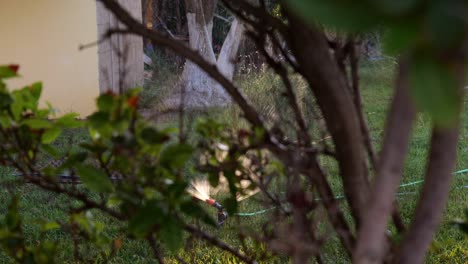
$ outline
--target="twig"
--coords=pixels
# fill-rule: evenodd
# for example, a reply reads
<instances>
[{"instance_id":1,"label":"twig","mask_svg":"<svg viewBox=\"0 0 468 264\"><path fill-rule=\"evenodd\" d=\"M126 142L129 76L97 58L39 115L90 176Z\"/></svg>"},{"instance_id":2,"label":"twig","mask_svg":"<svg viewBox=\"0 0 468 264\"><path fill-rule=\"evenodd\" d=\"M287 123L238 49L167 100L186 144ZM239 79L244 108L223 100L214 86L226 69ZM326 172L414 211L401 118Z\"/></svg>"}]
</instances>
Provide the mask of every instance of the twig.
<instances>
[{"instance_id":1,"label":"twig","mask_svg":"<svg viewBox=\"0 0 468 264\"><path fill-rule=\"evenodd\" d=\"M153 253L156 258L160 264L164 264L165 263L163 255L155 239L153 234L150 234L147 238L147 240L149 244L153 251Z\"/></svg>"},{"instance_id":2,"label":"twig","mask_svg":"<svg viewBox=\"0 0 468 264\"><path fill-rule=\"evenodd\" d=\"M191 225L187 224L184 228L186 231L194 235L202 238L210 243L215 246L232 254L238 258L246 263L252 264L257 263L256 261L251 259L230 246L217 238Z\"/></svg>"}]
</instances>

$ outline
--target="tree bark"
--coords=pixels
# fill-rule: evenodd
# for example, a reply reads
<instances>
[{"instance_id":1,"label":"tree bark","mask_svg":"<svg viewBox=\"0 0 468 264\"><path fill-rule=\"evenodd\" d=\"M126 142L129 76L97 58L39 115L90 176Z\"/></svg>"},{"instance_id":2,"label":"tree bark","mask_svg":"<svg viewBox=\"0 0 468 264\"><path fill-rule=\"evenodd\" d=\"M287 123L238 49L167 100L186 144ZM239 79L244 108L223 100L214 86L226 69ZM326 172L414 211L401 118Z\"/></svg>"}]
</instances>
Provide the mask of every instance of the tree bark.
<instances>
[{"instance_id":1,"label":"tree bark","mask_svg":"<svg viewBox=\"0 0 468 264\"><path fill-rule=\"evenodd\" d=\"M426 251L439 224L444 210L449 193L452 173L456 160L456 148L458 141L458 127L447 129L434 129L431 142L431 150L426 175L426 179L416 212L408 232L404 238L398 255L397 262L403 264L423 263Z\"/></svg>"},{"instance_id":2,"label":"tree bark","mask_svg":"<svg viewBox=\"0 0 468 264\"><path fill-rule=\"evenodd\" d=\"M237 57L238 51L243 38L238 36L242 36L244 31L244 26L240 23L238 19L235 19L232 24L229 32L224 42L217 60L218 69L229 79L232 81L235 69L235 64Z\"/></svg>"},{"instance_id":3,"label":"tree bark","mask_svg":"<svg viewBox=\"0 0 468 264\"><path fill-rule=\"evenodd\" d=\"M343 181L345 195L350 206L354 218L358 226L361 221L367 200L369 186L364 146L357 113L353 103L350 91L346 87L345 79L338 66L331 56L327 42L323 34L293 16L289 16L290 27L296 30L288 35L288 40L293 53L299 65L301 73L308 82L310 88L317 99L318 104L325 118L327 127L332 136L334 143L341 176Z\"/></svg>"},{"instance_id":4,"label":"tree bark","mask_svg":"<svg viewBox=\"0 0 468 264\"><path fill-rule=\"evenodd\" d=\"M435 127L432 132L431 147L426 172L425 183L413 218L407 233L402 242L396 258L397 262L403 264L423 263L428 248L442 218L448 197L452 178L452 172L455 166L457 157L457 150L461 113L461 108L458 114L457 121L452 127ZM468 51L462 48L461 54L455 54L455 60L463 60L462 62L455 61L455 69L458 82L459 100L463 101L464 95L463 89L465 78L466 55Z\"/></svg>"},{"instance_id":5,"label":"tree bark","mask_svg":"<svg viewBox=\"0 0 468 264\"><path fill-rule=\"evenodd\" d=\"M408 94L407 79L407 65L404 63L400 65L396 86L396 90L389 114L382 150L377 168L377 173L362 226L358 234L357 246L353 255L353 262L358 263L381 263L384 258L386 251L386 231L389 217L392 212L395 196L402 174L405 158L409 143L412 126L416 113L415 107Z\"/></svg>"},{"instance_id":6,"label":"tree bark","mask_svg":"<svg viewBox=\"0 0 468 264\"><path fill-rule=\"evenodd\" d=\"M233 77L235 61L242 38L244 30L243 26L237 19L233 22L218 59L216 58L212 44L212 39L213 19L217 1L203 0L186 0L187 20L189 35L189 45L192 50L197 50L203 56L205 60L215 66L231 81ZM192 62L186 61L182 75L182 89L185 89L186 99L185 106L190 107L224 106L230 103L230 99L228 95L222 87L202 70Z\"/></svg>"}]
</instances>

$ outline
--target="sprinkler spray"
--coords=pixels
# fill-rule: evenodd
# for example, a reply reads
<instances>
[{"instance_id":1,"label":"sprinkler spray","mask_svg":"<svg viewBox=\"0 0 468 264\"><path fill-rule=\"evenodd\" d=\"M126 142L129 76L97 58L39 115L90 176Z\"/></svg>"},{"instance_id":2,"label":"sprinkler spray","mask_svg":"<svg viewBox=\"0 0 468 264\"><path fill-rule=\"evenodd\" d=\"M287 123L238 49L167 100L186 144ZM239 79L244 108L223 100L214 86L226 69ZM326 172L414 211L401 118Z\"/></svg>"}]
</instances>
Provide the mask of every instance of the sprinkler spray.
<instances>
[{"instance_id":1,"label":"sprinkler spray","mask_svg":"<svg viewBox=\"0 0 468 264\"><path fill-rule=\"evenodd\" d=\"M225 211L223 206L212 198L209 198L204 201L218 210L218 224L219 226L223 225L226 220L228 216L227 212Z\"/></svg>"},{"instance_id":2,"label":"sprinkler spray","mask_svg":"<svg viewBox=\"0 0 468 264\"><path fill-rule=\"evenodd\" d=\"M223 225L226 220L228 216L227 212L225 211L223 206L215 200L210 197L210 186L209 181L200 179L200 180L193 180L190 186L187 190L193 197L208 204L212 206L218 210L218 224L219 226Z\"/></svg>"}]
</instances>

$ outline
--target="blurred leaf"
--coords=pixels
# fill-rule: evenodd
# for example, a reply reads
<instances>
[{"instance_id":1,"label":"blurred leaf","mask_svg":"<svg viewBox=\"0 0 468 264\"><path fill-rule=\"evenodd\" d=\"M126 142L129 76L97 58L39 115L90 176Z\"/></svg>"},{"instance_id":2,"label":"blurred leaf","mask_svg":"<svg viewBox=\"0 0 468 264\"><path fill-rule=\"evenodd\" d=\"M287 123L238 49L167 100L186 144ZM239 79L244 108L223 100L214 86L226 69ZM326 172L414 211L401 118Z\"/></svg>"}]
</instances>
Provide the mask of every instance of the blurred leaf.
<instances>
[{"instance_id":1,"label":"blurred leaf","mask_svg":"<svg viewBox=\"0 0 468 264\"><path fill-rule=\"evenodd\" d=\"M146 143L151 145L156 144L160 144L165 142L171 138L166 134L161 132L160 132L155 129L150 127L145 127L141 132L141 137Z\"/></svg>"},{"instance_id":2,"label":"blurred leaf","mask_svg":"<svg viewBox=\"0 0 468 264\"><path fill-rule=\"evenodd\" d=\"M406 51L414 45L420 35L419 30L419 23L415 22L407 21L402 22L404 23L398 23L388 27L383 36L383 48L385 53L391 56L396 56Z\"/></svg>"},{"instance_id":3,"label":"blurred leaf","mask_svg":"<svg viewBox=\"0 0 468 264\"><path fill-rule=\"evenodd\" d=\"M79 145L81 146L81 147L94 153L98 153L96 154L102 153L107 150L107 147L104 145L96 143L96 144L83 143Z\"/></svg>"},{"instance_id":4,"label":"blurred leaf","mask_svg":"<svg viewBox=\"0 0 468 264\"><path fill-rule=\"evenodd\" d=\"M33 129L44 129L51 128L52 126L52 125L48 120L40 119L28 119L22 122L23 124L28 126Z\"/></svg>"},{"instance_id":5,"label":"blurred leaf","mask_svg":"<svg viewBox=\"0 0 468 264\"><path fill-rule=\"evenodd\" d=\"M180 199L186 194L187 184L188 183L182 182L171 182L168 187L167 190L168 196L169 194L173 201L181 200Z\"/></svg>"},{"instance_id":6,"label":"blurred leaf","mask_svg":"<svg viewBox=\"0 0 468 264\"><path fill-rule=\"evenodd\" d=\"M97 128L107 125L110 118L110 117L109 113L100 111L94 113L90 116L88 118L89 121L91 126Z\"/></svg>"},{"instance_id":7,"label":"blurred leaf","mask_svg":"<svg viewBox=\"0 0 468 264\"><path fill-rule=\"evenodd\" d=\"M97 100L97 104L99 111L108 112L109 112L113 109L112 108L114 102L114 98L117 96L110 94L103 94L99 96Z\"/></svg>"},{"instance_id":8,"label":"blurred leaf","mask_svg":"<svg viewBox=\"0 0 468 264\"><path fill-rule=\"evenodd\" d=\"M12 125L12 120L7 116L2 115L1 117L0 115L0 125L4 128L10 128Z\"/></svg>"},{"instance_id":9,"label":"blurred leaf","mask_svg":"<svg viewBox=\"0 0 468 264\"><path fill-rule=\"evenodd\" d=\"M219 185L220 177L219 178L219 173L217 171L211 172L211 170L208 174L208 179L211 186L215 187Z\"/></svg>"},{"instance_id":10,"label":"blurred leaf","mask_svg":"<svg viewBox=\"0 0 468 264\"><path fill-rule=\"evenodd\" d=\"M386 14L401 16L415 9L421 2L421 0L374 0L369 2L378 10Z\"/></svg>"},{"instance_id":11,"label":"blurred leaf","mask_svg":"<svg viewBox=\"0 0 468 264\"><path fill-rule=\"evenodd\" d=\"M187 215L200 220L209 225L213 226L217 226L217 221L200 206L200 202L191 200L190 200L183 202L181 205L181 211Z\"/></svg>"},{"instance_id":12,"label":"blurred leaf","mask_svg":"<svg viewBox=\"0 0 468 264\"><path fill-rule=\"evenodd\" d=\"M55 141L60 134L61 134L62 130L59 128L50 128L45 131L42 136L42 143L45 144L50 144Z\"/></svg>"},{"instance_id":13,"label":"blurred leaf","mask_svg":"<svg viewBox=\"0 0 468 264\"><path fill-rule=\"evenodd\" d=\"M455 122L460 108L460 102L456 79L453 73L450 69L451 65L444 65L438 62L434 59L426 56L416 56L412 62L409 72L409 79L411 92L418 106L432 117L436 125L443 126L450 126Z\"/></svg>"},{"instance_id":14,"label":"blurred leaf","mask_svg":"<svg viewBox=\"0 0 468 264\"><path fill-rule=\"evenodd\" d=\"M161 238L164 242L167 247L170 251L175 252L182 247L183 243L184 243L183 236L183 231L181 226L177 223L175 219L172 220L168 221L167 221L162 225L159 234Z\"/></svg>"},{"instance_id":15,"label":"blurred leaf","mask_svg":"<svg viewBox=\"0 0 468 264\"><path fill-rule=\"evenodd\" d=\"M8 207L8 209L5 220L7 226L10 230L14 231L18 231L21 227L21 218L19 214L19 202L18 197L14 196L11 201Z\"/></svg>"},{"instance_id":16,"label":"blurred leaf","mask_svg":"<svg viewBox=\"0 0 468 264\"><path fill-rule=\"evenodd\" d=\"M35 102L37 102L39 99L41 95L43 86L41 82L38 82L34 83L30 86L28 88Z\"/></svg>"},{"instance_id":17,"label":"blurred leaf","mask_svg":"<svg viewBox=\"0 0 468 264\"><path fill-rule=\"evenodd\" d=\"M149 200L146 205L139 209L129 222L128 224L128 228L130 232L139 237L144 237L158 224L163 224L165 216L164 211L160 208L155 200Z\"/></svg>"},{"instance_id":18,"label":"blurred leaf","mask_svg":"<svg viewBox=\"0 0 468 264\"><path fill-rule=\"evenodd\" d=\"M0 92L0 109L3 109L8 107L13 103L13 99L10 94L9 94L5 92Z\"/></svg>"},{"instance_id":19,"label":"blurred leaf","mask_svg":"<svg viewBox=\"0 0 468 264\"><path fill-rule=\"evenodd\" d=\"M162 151L160 161L162 165L168 166L174 169L177 169L182 168L191 157L193 152L193 148L189 145L183 144L177 144L175 145L171 145L167 147Z\"/></svg>"},{"instance_id":20,"label":"blurred leaf","mask_svg":"<svg viewBox=\"0 0 468 264\"><path fill-rule=\"evenodd\" d=\"M56 120L56 123L61 126L65 128L77 128L83 126L84 122L77 120L77 119L79 115L76 113L68 113L61 117Z\"/></svg>"},{"instance_id":21,"label":"blurred leaf","mask_svg":"<svg viewBox=\"0 0 468 264\"><path fill-rule=\"evenodd\" d=\"M222 205L224 206L227 212L231 215L235 214L238 210L238 203L235 197L231 197L224 199Z\"/></svg>"},{"instance_id":22,"label":"blurred leaf","mask_svg":"<svg viewBox=\"0 0 468 264\"><path fill-rule=\"evenodd\" d=\"M77 171L80 179L87 188L93 191L107 193L113 191L113 186L111 181L105 173L98 169L92 166L88 165L77 165Z\"/></svg>"},{"instance_id":23,"label":"blurred leaf","mask_svg":"<svg viewBox=\"0 0 468 264\"><path fill-rule=\"evenodd\" d=\"M80 163L84 162L88 156L88 152L82 151L78 151L80 152L73 153L70 155L66 161L66 162L70 162L71 164Z\"/></svg>"},{"instance_id":24,"label":"blurred leaf","mask_svg":"<svg viewBox=\"0 0 468 264\"><path fill-rule=\"evenodd\" d=\"M51 145L43 145L42 144L41 149L44 153L46 153L54 158L57 158L61 156L61 155L57 149Z\"/></svg>"},{"instance_id":25,"label":"blurred leaf","mask_svg":"<svg viewBox=\"0 0 468 264\"><path fill-rule=\"evenodd\" d=\"M58 229L62 226L56 222L48 222L44 224L41 227L41 232L49 231L50 230Z\"/></svg>"},{"instance_id":26,"label":"blurred leaf","mask_svg":"<svg viewBox=\"0 0 468 264\"><path fill-rule=\"evenodd\" d=\"M0 79L5 79L14 77L18 76L15 70L15 69L10 66L0 66Z\"/></svg>"},{"instance_id":27,"label":"blurred leaf","mask_svg":"<svg viewBox=\"0 0 468 264\"><path fill-rule=\"evenodd\" d=\"M341 29L352 31L360 31L372 28L378 25L382 15L364 1L353 1L341 0L337 1L323 0L290 0L286 2L292 9L294 11L303 17L307 22L312 23L320 22Z\"/></svg>"},{"instance_id":28,"label":"blurred leaf","mask_svg":"<svg viewBox=\"0 0 468 264\"><path fill-rule=\"evenodd\" d=\"M429 35L428 43L437 49L442 50L456 48L463 40L465 36L466 26L466 10L463 1L432 1L430 7L426 20L428 25L427 28Z\"/></svg>"}]
</instances>

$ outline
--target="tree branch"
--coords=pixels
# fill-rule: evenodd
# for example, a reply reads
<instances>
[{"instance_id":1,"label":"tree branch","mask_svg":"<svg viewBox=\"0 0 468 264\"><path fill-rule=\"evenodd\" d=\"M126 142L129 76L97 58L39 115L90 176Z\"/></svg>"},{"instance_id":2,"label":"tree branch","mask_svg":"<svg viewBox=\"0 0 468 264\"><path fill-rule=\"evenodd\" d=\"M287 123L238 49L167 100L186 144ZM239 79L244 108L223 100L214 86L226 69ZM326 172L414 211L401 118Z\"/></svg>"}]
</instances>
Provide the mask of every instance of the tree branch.
<instances>
[{"instance_id":1,"label":"tree branch","mask_svg":"<svg viewBox=\"0 0 468 264\"><path fill-rule=\"evenodd\" d=\"M359 232L357 244L353 259L355 263L380 263L385 255L386 230L387 228L388 218L392 211L396 192L401 178L404 162L409 142L412 126L416 113L415 108L408 94L407 79L407 67L406 63L401 63L396 86L396 90L389 114L386 131L383 143L383 148L379 160L376 177L362 227Z\"/></svg>"},{"instance_id":2,"label":"tree branch","mask_svg":"<svg viewBox=\"0 0 468 264\"><path fill-rule=\"evenodd\" d=\"M257 262L244 255L237 250L215 237L211 235L206 233L199 229L191 225L187 224L184 228L186 231L194 235L202 238L207 241L211 244L223 250L230 252L230 253L246 263L253 264Z\"/></svg>"},{"instance_id":3,"label":"tree branch","mask_svg":"<svg viewBox=\"0 0 468 264\"><path fill-rule=\"evenodd\" d=\"M363 140L356 111L349 91L346 87L345 78L330 54L327 42L322 33L292 15L288 15L291 30L286 37L299 66L300 72L307 81L316 98L334 142L341 177L343 181L345 195L350 205L352 214L359 227L367 200L369 184L368 179L368 173L366 169L365 152L363 145Z\"/></svg>"}]
</instances>

